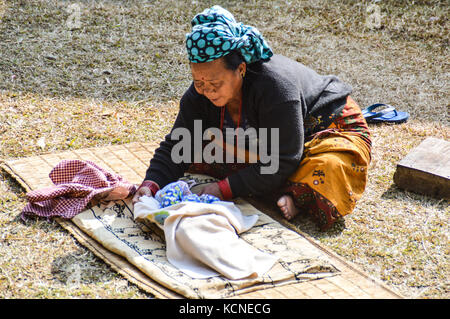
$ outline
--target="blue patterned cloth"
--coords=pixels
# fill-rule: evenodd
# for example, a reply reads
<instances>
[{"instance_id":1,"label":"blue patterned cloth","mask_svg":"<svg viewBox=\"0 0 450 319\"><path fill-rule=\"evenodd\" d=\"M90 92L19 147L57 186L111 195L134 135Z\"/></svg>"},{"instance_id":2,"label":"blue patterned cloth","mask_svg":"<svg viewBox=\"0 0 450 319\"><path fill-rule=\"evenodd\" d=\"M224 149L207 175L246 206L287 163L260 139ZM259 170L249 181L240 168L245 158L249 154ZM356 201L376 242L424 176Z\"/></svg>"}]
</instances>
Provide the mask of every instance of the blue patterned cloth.
<instances>
[{"instance_id":1,"label":"blue patterned cloth","mask_svg":"<svg viewBox=\"0 0 450 319\"><path fill-rule=\"evenodd\" d=\"M248 64L261 60L267 60L274 54L258 30L254 27L248 26L241 23L237 23L233 16L230 12L219 6L216 5L196 15L191 22L193 32L186 34L186 44L189 60L195 63L200 63L212 61L224 56L235 50L239 49L243 57Z\"/></svg>"},{"instance_id":2,"label":"blue patterned cloth","mask_svg":"<svg viewBox=\"0 0 450 319\"><path fill-rule=\"evenodd\" d=\"M155 198L159 203L161 208L167 207L184 201L196 202L205 203L212 203L221 200L214 196L208 194L198 195L191 192L187 183L183 181L178 181L169 184L155 194Z\"/></svg>"}]
</instances>

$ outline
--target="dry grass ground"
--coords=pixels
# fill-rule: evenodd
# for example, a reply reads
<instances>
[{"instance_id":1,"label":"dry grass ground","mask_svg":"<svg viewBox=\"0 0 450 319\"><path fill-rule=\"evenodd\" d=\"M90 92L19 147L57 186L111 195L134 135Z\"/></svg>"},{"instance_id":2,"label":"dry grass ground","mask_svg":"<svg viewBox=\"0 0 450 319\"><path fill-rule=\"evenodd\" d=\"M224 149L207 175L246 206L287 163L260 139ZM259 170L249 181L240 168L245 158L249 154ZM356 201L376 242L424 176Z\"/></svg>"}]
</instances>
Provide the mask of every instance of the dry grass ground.
<instances>
[{"instance_id":1,"label":"dry grass ground","mask_svg":"<svg viewBox=\"0 0 450 319\"><path fill-rule=\"evenodd\" d=\"M232 11L237 19L258 27L275 51L297 60L324 74L335 74L354 87L353 97L362 107L377 102L387 102L411 114L408 123L393 126L382 124L371 126L374 146L368 187L354 212L326 233L319 232L307 217L301 216L295 221L296 226L405 296L411 298L449 298L449 207L448 202L406 192L395 187L392 180L397 162L428 136L449 139L449 40L448 27L449 7L447 1L377 1L381 17L379 28L369 28L367 21L374 17L368 1L297 0L251 1L126 1L0 0L0 157L6 159L87 147L142 141L158 141L167 133L176 114L179 99L191 81L184 49L184 35L194 14L217 2ZM23 223L17 218L25 203L23 191L6 173L0 172L0 298L142 298L151 297L115 273L54 222L38 219Z\"/></svg>"}]
</instances>

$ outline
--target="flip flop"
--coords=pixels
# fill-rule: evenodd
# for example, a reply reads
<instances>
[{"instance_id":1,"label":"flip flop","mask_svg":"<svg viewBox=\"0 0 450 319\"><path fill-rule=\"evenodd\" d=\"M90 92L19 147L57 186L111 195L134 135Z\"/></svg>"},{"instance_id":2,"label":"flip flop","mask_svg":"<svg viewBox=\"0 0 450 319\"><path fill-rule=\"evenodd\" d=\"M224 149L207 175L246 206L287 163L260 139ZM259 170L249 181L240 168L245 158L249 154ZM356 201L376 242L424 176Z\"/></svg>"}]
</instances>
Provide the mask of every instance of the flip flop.
<instances>
[{"instance_id":1,"label":"flip flop","mask_svg":"<svg viewBox=\"0 0 450 319\"><path fill-rule=\"evenodd\" d=\"M410 115L406 112L400 111L398 111L394 109L393 111L378 117L375 117L368 120L368 123L379 123L383 122L388 123L393 123L397 124L402 123L407 121Z\"/></svg>"},{"instance_id":2,"label":"flip flop","mask_svg":"<svg viewBox=\"0 0 450 319\"><path fill-rule=\"evenodd\" d=\"M383 122L392 123L396 123L396 124L404 122L409 118L409 113L401 111L397 111L393 106L386 104L381 103L377 103L370 106L363 110L362 111L363 116L364 116L368 123L378 123ZM381 106L386 106L388 107L378 112L373 112L373 110Z\"/></svg>"},{"instance_id":3,"label":"flip flop","mask_svg":"<svg viewBox=\"0 0 450 319\"><path fill-rule=\"evenodd\" d=\"M365 119L369 119L382 116L383 115L391 112L395 110L395 107L392 106L387 104L380 103L376 103L362 110L362 113L365 118ZM374 112L372 111L379 107L382 106L386 106L388 107L378 112Z\"/></svg>"}]
</instances>

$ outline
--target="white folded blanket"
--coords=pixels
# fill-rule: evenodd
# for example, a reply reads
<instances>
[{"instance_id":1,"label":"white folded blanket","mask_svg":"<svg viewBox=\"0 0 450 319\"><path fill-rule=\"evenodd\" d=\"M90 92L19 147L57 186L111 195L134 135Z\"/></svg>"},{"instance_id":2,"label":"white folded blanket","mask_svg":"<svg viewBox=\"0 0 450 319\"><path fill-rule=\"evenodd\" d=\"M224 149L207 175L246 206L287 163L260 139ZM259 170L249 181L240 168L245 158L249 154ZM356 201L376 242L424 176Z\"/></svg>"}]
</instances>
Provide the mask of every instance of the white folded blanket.
<instances>
[{"instance_id":1,"label":"white folded blanket","mask_svg":"<svg viewBox=\"0 0 450 319\"><path fill-rule=\"evenodd\" d=\"M256 223L258 215L245 216L232 202L219 201L212 203L183 202L163 208L158 208L158 203L153 197L143 196L134 206L134 219L148 219L154 222L164 230L166 242L166 254L169 262L192 278L205 278L222 275L230 279L238 279L261 276L272 267L278 258L255 248L239 238L238 234L247 231Z\"/></svg>"}]
</instances>

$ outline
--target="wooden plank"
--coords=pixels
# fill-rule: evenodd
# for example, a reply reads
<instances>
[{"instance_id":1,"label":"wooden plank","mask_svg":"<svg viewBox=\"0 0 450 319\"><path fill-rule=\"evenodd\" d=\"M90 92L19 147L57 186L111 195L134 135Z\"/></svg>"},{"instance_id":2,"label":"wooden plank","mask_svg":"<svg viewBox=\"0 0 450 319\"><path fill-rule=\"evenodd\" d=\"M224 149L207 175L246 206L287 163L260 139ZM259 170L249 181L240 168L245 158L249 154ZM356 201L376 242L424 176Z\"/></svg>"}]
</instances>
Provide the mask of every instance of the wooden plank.
<instances>
[{"instance_id":1,"label":"wooden plank","mask_svg":"<svg viewBox=\"0 0 450 319\"><path fill-rule=\"evenodd\" d=\"M396 185L400 188L413 192L439 198L450 199L450 142L431 137L426 139L397 164L397 168L393 178Z\"/></svg>"}]
</instances>

